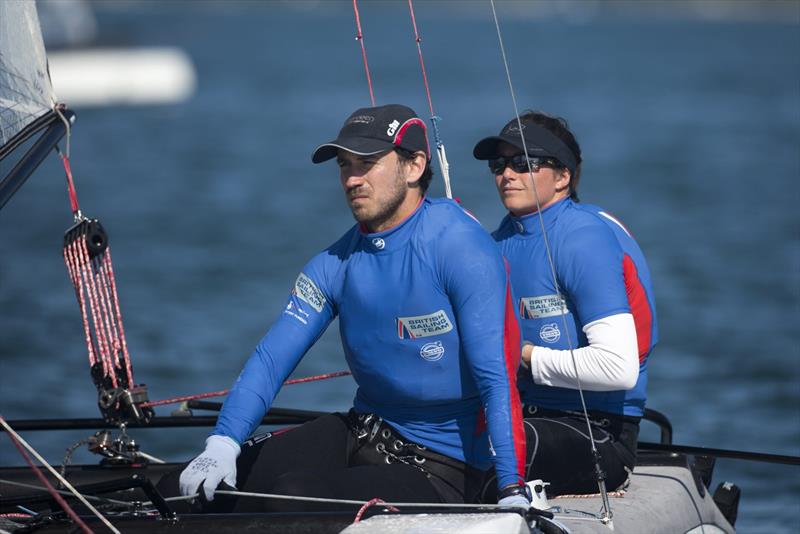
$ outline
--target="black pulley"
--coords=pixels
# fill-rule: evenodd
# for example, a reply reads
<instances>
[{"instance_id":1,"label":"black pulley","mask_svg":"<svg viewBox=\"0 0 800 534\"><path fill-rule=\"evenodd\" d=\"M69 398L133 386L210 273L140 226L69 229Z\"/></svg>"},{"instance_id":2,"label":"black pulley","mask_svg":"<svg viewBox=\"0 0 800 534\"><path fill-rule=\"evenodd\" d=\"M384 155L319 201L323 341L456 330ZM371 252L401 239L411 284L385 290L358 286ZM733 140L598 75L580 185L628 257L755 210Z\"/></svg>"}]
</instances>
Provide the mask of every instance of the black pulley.
<instances>
[{"instance_id":1,"label":"black pulley","mask_svg":"<svg viewBox=\"0 0 800 534\"><path fill-rule=\"evenodd\" d=\"M71 227L65 232L64 243L65 247L81 240L85 241L90 258L94 258L105 252L108 246L108 237L101 223L96 219L83 219Z\"/></svg>"}]
</instances>

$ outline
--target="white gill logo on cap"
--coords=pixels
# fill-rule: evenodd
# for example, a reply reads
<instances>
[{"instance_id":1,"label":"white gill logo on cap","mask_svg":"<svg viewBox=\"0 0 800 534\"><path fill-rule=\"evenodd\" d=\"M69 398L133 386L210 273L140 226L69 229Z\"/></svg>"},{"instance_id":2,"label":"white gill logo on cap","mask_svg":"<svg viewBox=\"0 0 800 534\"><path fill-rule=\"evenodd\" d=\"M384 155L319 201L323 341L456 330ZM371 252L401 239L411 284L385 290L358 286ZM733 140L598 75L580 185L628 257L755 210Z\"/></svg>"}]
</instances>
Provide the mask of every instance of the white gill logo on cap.
<instances>
[{"instance_id":1,"label":"white gill logo on cap","mask_svg":"<svg viewBox=\"0 0 800 534\"><path fill-rule=\"evenodd\" d=\"M443 356L445 352L445 348L443 346L441 341L437 341L435 342L427 343L421 348L419 353L422 358L426 360L431 362L440 360Z\"/></svg>"},{"instance_id":2,"label":"white gill logo on cap","mask_svg":"<svg viewBox=\"0 0 800 534\"><path fill-rule=\"evenodd\" d=\"M502 132L504 134L516 132L520 132L520 128L517 124L513 124L509 126ZM525 129L525 125L523 124L521 129Z\"/></svg>"},{"instance_id":3,"label":"white gill logo on cap","mask_svg":"<svg viewBox=\"0 0 800 534\"><path fill-rule=\"evenodd\" d=\"M374 246L379 250L381 250L385 248L385 241L381 238L377 237L372 240L373 247Z\"/></svg>"},{"instance_id":4,"label":"white gill logo on cap","mask_svg":"<svg viewBox=\"0 0 800 534\"><path fill-rule=\"evenodd\" d=\"M359 115L352 117L348 120L346 124L355 124L353 123L369 124L374 121L374 117L367 115Z\"/></svg>"},{"instance_id":5,"label":"white gill logo on cap","mask_svg":"<svg viewBox=\"0 0 800 534\"><path fill-rule=\"evenodd\" d=\"M556 323L549 323L542 326L539 332L539 335L542 340L548 343L554 343L560 339L561 335L560 331Z\"/></svg>"},{"instance_id":6,"label":"white gill logo on cap","mask_svg":"<svg viewBox=\"0 0 800 534\"><path fill-rule=\"evenodd\" d=\"M389 126L386 132L388 136L393 136L397 130L397 129L400 125L399 121L397 120L393 120L389 125Z\"/></svg>"}]
</instances>

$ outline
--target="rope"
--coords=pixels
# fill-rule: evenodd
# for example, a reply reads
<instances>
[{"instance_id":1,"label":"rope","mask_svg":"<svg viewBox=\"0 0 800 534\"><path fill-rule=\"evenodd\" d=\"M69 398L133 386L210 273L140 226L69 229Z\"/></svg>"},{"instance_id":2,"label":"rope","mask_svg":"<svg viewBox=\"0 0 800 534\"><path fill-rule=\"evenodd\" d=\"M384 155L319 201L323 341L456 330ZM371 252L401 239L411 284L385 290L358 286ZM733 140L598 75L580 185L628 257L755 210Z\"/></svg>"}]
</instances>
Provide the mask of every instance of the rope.
<instances>
[{"instance_id":1,"label":"rope","mask_svg":"<svg viewBox=\"0 0 800 534\"><path fill-rule=\"evenodd\" d=\"M142 407L151 407L178 403L206 398L223 396L229 393L231 389L227 389L219 391L171 398L163 400L153 401L141 404ZM283 385L290 385L310 382L351 375L351 371L340 371L329 373L284 381Z\"/></svg>"},{"instance_id":2,"label":"rope","mask_svg":"<svg viewBox=\"0 0 800 534\"><path fill-rule=\"evenodd\" d=\"M83 495L88 500L97 501L108 504L122 505L130 507L135 505L135 503L90 495ZM13 481L5 479L0 479L0 483L7 485L42 491L48 491L47 487ZM61 495L73 495L70 491L60 490L54 490Z\"/></svg>"},{"instance_id":3,"label":"rope","mask_svg":"<svg viewBox=\"0 0 800 534\"><path fill-rule=\"evenodd\" d=\"M430 120L432 125L436 147L439 166L444 181L446 197L452 199L452 193L449 172L449 164L447 160L445 148L440 136L438 125L441 118L435 115L421 47L422 40L417 27L412 0L408 0L409 9L417 47L423 81L429 106L430 114Z\"/></svg>"},{"instance_id":4,"label":"rope","mask_svg":"<svg viewBox=\"0 0 800 534\"><path fill-rule=\"evenodd\" d=\"M360 506L359 513L374 505L379 504L392 511L396 511L400 508L440 508L470 510L478 512L499 509L508 510L512 508L520 509L521 507L512 507L504 505L494 504L448 503L414 502L387 502L377 498L367 501L344 499L298 496L292 495L245 492L234 490L217 490L214 494L228 495L240 497L283 500L305 502L311 502ZM553 512L556 518L594 522L598 522L602 520L591 512L576 510L563 509L565 513ZM189 501L198 498L200 494L196 493L192 495L164 498L166 502ZM591 517L577 517L570 515L571 512L584 514ZM357 513L355 523L359 522L361 518ZM152 502L144 502L143 505L152 505Z\"/></svg>"},{"instance_id":5,"label":"rope","mask_svg":"<svg viewBox=\"0 0 800 534\"><path fill-rule=\"evenodd\" d=\"M359 523L364 513L372 506L378 504L387 504L382 499L378 498L374 498L364 504L358 511L354 519L353 523ZM392 506L388 506L388 510L395 512L399 512L399 510Z\"/></svg>"},{"instance_id":6,"label":"rope","mask_svg":"<svg viewBox=\"0 0 800 534\"><path fill-rule=\"evenodd\" d=\"M372 107L375 107L376 103L374 95L372 81L368 64L367 57L360 20L360 17L358 9L357 0L353 0L353 6L357 30L356 40L360 43L362 54L369 90Z\"/></svg>"},{"instance_id":7,"label":"rope","mask_svg":"<svg viewBox=\"0 0 800 534\"><path fill-rule=\"evenodd\" d=\"M25 449L28 451L44 466L66 487L115 534L120 534L118 530L95 508L65 479L51 466L18 434L8 424L4 418L0 414L0 423L6 430L12 441L28 464L42 483L47 487L49 492L64 510L86 534L93 534L93 532L80 518L55 489L40 470L33 462Z\"/></svg>"},{"instance_id":8,"label":"rope","mask_svg":"<svg viewBox=\"0 0 800 534\"><path fill-rule=\"evenodd\" d=\"M215 494L254 498L284 500L310 502L364 506L372 501L301 496L291 495L247 492L232 490L216 490ZM497 504L442 503L420 502L382 502L383 506L399 508L403 507L424 508L456 508L476 510L499 509L507 509L511 507ZM196 493L192 495L176 497L165 499L170 502L184 500L191 500L200 496ZM153 504L148 502L142 504Z\"/></svg>"},{"instance_id":9,"label":"rope","mask_svg":"<svg viewBox=\"0 0 800 534\"><path fill-rule=\"evenodd\" d=\"M581 402L583 413L590 438L589 443L595 462L595 467L598 478L598 486L602 497L604 514L603 518L604 522L610 522L612 516L603 474L599 464L599 453L595 447L591 425L579 374L572 341L566 317L564 300L558 282L549 239L541 212L541 206L533 174L515 94L498 18L495 9L494 0L490 0L491 7L510 93L529 173L536 203L539 223L542 231L543 240L554 286L559 299L561 316L563 327L566 337L577 382L577 388Z\"/></svg>"},{"instance_id":10,"label":"rope","mask_svg":"<svg viewBox=\"0 0 800 534\"><path fill-rule=\"evenodd\" d=\"M76 296L81 313L90 367L94 368L99 362L102 367L102 378L92 374L98 389L125 387L131 388L135 386L131 360L126 340L110 249L106 242L105 249L93 257L89 251L90 239L106 239L98 222L84 218L67 231L63 252L64 259ZM103 383L106 378L110 383Z\"/></svg>"}]
</instances>

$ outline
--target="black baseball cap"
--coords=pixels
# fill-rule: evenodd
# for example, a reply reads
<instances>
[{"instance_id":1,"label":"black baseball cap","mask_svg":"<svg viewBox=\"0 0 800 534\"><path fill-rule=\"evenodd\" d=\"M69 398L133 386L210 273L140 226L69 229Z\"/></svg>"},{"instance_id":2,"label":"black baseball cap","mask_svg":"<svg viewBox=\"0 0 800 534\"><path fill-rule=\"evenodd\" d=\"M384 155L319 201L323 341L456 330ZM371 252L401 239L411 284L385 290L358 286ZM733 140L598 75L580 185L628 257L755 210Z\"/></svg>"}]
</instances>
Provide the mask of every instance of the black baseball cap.
<instances>
[{"instance_id":1,"label":"black baseball cap","mask_svg":"<svg viewBox=\"0 0 800 534\"><path fill-rule=\"evenodd\" d=\"M345 122L336 139L317 147L312 154L312 163L320 163L336 157L338 149L342 149L358 155L374 155L398 147L412 152L423 151L430 161L430 153L425 124L411 108L396 103L377 107L361 108L352 113Z\"/></svg>"},{"instance_id":2,"label":"black baseball cap","mask_svg":"<svg viewBox=\"0 0 800 534\"><path fill-rule=\"evenodd\" d=\"M577 160L573 152L562 140L549 130L531 120L521 120L522 129L520 133L520 124L516 117L506 124L498 135L485 138L478 142L473 149L473 156L479 160L487 160L499 157L498 145L503 141L521 150L527 149L528 155L534 157L547 157L556 159L570 171L574 177L577 164Z\"/></svg>"}]
</instances>

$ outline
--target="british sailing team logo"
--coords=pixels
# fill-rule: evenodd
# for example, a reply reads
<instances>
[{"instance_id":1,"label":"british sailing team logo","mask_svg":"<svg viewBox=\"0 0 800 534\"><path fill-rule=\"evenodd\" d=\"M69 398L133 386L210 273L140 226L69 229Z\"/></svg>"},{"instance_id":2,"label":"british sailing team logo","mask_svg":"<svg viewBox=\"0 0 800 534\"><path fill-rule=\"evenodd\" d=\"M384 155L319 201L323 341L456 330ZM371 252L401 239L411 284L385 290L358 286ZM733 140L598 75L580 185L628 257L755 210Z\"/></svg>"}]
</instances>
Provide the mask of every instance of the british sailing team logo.
<instances>
[{"instance_id":1,"label":"british sailing team logo","mask_svg":"<svg viewBox=\"0 0 800 534\"><path fill-rule=\"evenodd\" d=\"M537 319L558 316L569 313L565 303L561 297L555 293L551 295L544 295L533 297L524 297L520 298L519 307L520 316L524 319Z\"/></svg>"},{"instance_id":2,"label":"british sailing team logo","mask_svg":"<svg viewBox=\"0 0 800 534\"><path fill-rule=\"evenodd\" d=\"M326 302L326 298L322 292L311 279L301 272L296 280L292 293L310 305L317 313L321 312Z\"/></svg>"},{"instance_id":3,"label":"british sailing team logo","mask_svg":"<svg viewBox=\"0 0 800 534\"><path fill-rule=\"evenodd\" d=\"M453 329L453 325L444 310L439 310L433 313L419 316L401 317L397 317L396 321L398 336L401 339L414 339L439 335L449 332Z\"/></svg>"}]
</instances>

